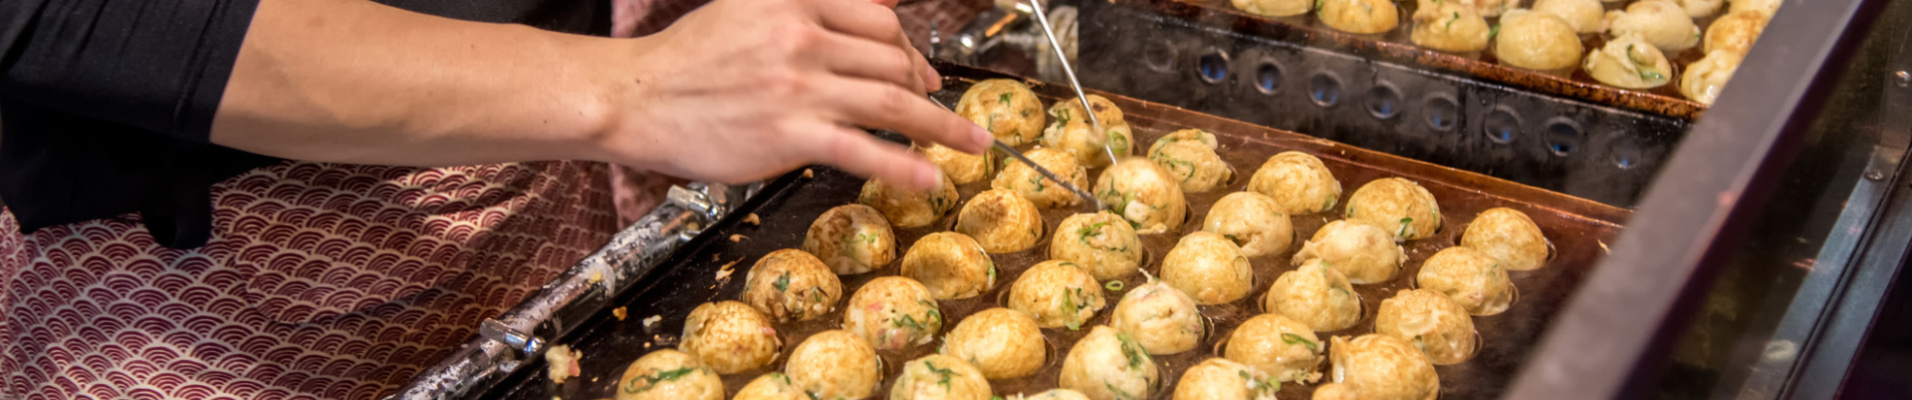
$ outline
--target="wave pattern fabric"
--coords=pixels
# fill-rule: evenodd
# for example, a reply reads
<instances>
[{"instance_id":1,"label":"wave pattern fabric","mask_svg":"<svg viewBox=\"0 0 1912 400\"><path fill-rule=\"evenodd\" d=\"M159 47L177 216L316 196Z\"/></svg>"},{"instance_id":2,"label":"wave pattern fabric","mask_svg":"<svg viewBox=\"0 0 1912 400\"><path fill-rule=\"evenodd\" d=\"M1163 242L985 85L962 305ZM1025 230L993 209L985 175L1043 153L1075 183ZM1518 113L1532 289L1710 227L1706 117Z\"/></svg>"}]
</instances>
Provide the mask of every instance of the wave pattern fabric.
<instances>
[{"instance_id":1,"label":"wave pattern fabric","mask_svg":"<svg viewBox=\"0 0 1912 400\"><path fill-rule=\"evenodd\" d=\"M371 399L387 395L470 336L483 318L496 316L605 242L618 227L606 164L549 162L445 168L407 168L288 162L231 178L212 187L215 207L213 238L203 247L185 251L158 246L134 216L55 226L22 236L11 213L0 213L0 341L0 398L13 399L205 399Z\"/></svg>"}]
</instances>

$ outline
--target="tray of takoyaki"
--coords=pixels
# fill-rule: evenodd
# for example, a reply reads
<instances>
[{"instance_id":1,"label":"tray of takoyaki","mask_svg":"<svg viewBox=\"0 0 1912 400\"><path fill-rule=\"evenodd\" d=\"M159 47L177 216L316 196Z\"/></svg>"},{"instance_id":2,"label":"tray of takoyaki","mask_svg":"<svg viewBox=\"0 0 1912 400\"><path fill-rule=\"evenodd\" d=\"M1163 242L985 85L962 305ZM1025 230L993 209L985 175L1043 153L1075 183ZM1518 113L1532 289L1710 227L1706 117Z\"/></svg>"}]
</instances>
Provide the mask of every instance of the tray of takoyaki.
<instances>
[{"instance_id":1,"label":"tray of takoyaki","mask_svg":"<svg viewBox=\"0 0 1912 400\"><path fill-rule=\"evenodd\" d=\"M780 178L726 220L708 229L616 304L556 343L539 368L527 368L485 397L525 399L991 399L1248 399L1254 398L1493 399L1507 386L1552 318L1614 237L1628 211L1485 176L1113 95L1090 95L1105 130L1095 133L1065 89L951 66L943 99L1035 160L1098 197L1111 209L1096 211L1029 168L996 155L968 155L933 146L919 149L946 170L941 189L914 193L819 166ZM1105 144L1126 157L1112 163L1099 151Z\"/></svg>"},{"instance_id":2,"label":"tray of takoyaki","mask_svg":"<svg viewBox=\"0 0 1912 400\"><path fill-rule=\"evenodd\" d=\"M1151 11L1255 35L1274 35L1311 45L1352 50L1362 55L1462 73L1543 91L1690 118L1713 102L1782 2L1773 0L1584 0L1194 0L1127 0ZM1230 22L1226 15L1239 16L1245 20Z\"/></svg>"}]
</instances>

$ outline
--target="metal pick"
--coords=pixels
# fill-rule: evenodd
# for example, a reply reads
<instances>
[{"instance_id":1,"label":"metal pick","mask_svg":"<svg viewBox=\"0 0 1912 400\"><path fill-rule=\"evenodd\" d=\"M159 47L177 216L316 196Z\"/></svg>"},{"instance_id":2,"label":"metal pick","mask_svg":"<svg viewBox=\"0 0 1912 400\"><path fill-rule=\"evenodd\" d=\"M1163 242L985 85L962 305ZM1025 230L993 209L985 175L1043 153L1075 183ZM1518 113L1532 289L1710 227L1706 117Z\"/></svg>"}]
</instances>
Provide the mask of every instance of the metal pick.
<instances>
[{"instance_id":1,"label":"metal pick","mask_svg":"<svg viewBox=\"0 0 1912 400\"><path fill-rule=\"evenodd\" d=\"M1015 159L1030 167L1046 178L1056 183L1073 193L1078 197L1085 200L1085 204L1093 205L1097 211L1104 209L1104 204L1087 192L1066 180L1062 179L1058 175L1033 161L1014 148L998 139L992 139L994 147L1008 154ZM928 98L934 103L944 108L953 110L947 105L936 99L932 96Z\"/></svg>"},{"instance_id":2,"label":"metal pick","mask_svg":"<svg viewBox=\"0 0 1912 400\"><path fill-rule=\"evenodd\" d=\"M1106 135L1102 125L1094 112L1094 108L1088 99L1067 56L1047 18L1045 8L1040 0L1030 0L1036 20L1043 31L1065 74L1071 87L1077 95L1085 113L1091 123L1095 133ZM1105 155L1108 156L1111 166L1119 160L1113 150L1106 142L1103 147Z\"/></svg>"}]
</instances>

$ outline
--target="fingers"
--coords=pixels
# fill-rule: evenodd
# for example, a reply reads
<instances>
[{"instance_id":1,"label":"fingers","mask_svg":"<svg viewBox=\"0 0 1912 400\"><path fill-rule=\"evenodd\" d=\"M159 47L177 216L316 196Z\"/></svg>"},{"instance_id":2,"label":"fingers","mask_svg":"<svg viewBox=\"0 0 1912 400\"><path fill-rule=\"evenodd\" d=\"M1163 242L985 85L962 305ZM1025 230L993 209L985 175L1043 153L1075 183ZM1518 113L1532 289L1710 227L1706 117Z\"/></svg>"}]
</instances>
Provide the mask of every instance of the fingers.
<instances>
[{"instance_id":1,"label":"fingers","mask_svg":"<svg viewBox=\"0 0 1912 400\"><path fill-rule=\"evenodd\" d=\"M826 29L880 42L889 43L904 35L898 18L893 10L884 6L859 0L814 0L808 2L812 11Z\"/></svg>"},{"instance_id":2,"label":"fingers","mask_svg":"<svg viewBox=\"0 0 1912 400\"><path fill-rule=\"evenodd\" d=\"M940 91L942 88L942 78L938 72L929 64L927 59L905 39L905 47L911 60L916 67L916 72L922 80L925 93Z\"/></svg>"},{"instance_id":3,"label":"fingers","mask_svg":"<svg viewBox=\"0 0 1912 400\"><path fill-rule=\"evenodd\" d=\"M926 60L913 46L904 32L894 11L882 3L872 3L861 0L816 0L810 3L818 19L826 29L874 41L889 43L904 50L914 66L918 69L916 77L910 77L915 83L903 85L924 93L941 89L941 78L929 66Z\"/></svg>"},{"instance_id":4,"label":"fingers","mask_svg":"<svg viewBox=\"0 0 1912 400\"><path fill-rule=\"evenodd\" d=\"M925 96L896 86L874 81L832 77L827 77L817 85L819 98L817 102L840 113L839 120L865 127L897 131L916 140L940 143L951 148L974 154L987 150L993 142L993 135L982 127L933 103Z\"/></svg>"},{"instance_id":5,"label":"fingers","mask_svg":"<svg viewBox=\"0 0 1912 400\"><path fill-rule=\"evenodd\" d=\"M823 64L825 68L834 73L851 77L885 82L926 93L930 90L922 79L919 62L920 58L905 50L896 48L894 44L879 42L837 33L826 33L819 46L814 47L816 55L813 59Z\"/></svg>"},{"instance_id":6,"label":"fingers","mask_svg":"<svg viewBox=\"0 0 1912 400\"><path fill-rule=\"evenodd\" d=\"M816 162L830 165L854 174L882 180L912 190L927 190L935 188L940 181L940 170L933 164L909 152L902 146L885 142L858 130L825 123L818 123L816 139L805 141L811 146L808 151Z\"/></svg>"}]
</instances>

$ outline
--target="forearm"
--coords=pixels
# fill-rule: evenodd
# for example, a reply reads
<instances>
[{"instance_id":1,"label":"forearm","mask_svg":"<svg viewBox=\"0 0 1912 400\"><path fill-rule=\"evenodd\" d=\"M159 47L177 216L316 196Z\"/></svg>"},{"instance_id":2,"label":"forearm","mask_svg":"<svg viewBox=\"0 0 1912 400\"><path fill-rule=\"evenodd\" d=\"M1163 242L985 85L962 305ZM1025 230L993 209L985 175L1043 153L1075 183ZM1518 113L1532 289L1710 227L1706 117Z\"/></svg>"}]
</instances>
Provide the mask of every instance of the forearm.
<instances>
[{"instance_id":1,"label":"forearm","mask_svg":"<svg viewBox=\"0 0 1912 400\"><path fill-rule=\"evenodd\" d=\"M611 128L616 99L624 99L624 89L637 84L603 69L625 64L646 45L640 42L554 33L521 26L467 22L419 14L360 0L264 0L256 12L219 106L210 137L214 143L261 154L301 160L396 165L439 166L528 160L596 158L591 141Z\"/></svg>"}]
</instances>

